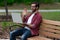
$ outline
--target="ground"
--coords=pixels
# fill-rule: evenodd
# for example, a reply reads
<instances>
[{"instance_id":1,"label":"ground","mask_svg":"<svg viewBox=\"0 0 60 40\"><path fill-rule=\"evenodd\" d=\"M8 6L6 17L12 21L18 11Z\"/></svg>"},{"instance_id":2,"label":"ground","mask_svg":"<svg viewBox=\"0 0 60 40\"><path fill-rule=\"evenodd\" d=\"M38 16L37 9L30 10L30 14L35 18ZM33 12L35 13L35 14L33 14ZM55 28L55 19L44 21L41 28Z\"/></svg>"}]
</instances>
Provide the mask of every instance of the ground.
<instances>
[{"instance_id":1,"label":"ground","mask_svg":"<svg viewBox=\"0 0 60 40\"><path fill-rule=\"evenodd\" d=\"M5 39L9 38L9 35L8 30L6 30L2 31L2 27L0 25L0 39Z\"/></svg>"}]
</instances>

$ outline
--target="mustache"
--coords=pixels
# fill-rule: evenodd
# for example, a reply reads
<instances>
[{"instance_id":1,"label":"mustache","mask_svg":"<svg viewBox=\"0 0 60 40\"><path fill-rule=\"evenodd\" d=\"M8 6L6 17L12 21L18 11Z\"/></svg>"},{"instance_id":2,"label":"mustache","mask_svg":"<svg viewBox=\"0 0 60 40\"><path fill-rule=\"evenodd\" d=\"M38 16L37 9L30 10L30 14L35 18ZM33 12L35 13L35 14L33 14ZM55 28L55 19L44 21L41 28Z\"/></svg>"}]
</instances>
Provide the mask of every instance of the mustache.
<instances>
[{"instance_id":1,"label":"mustache","mask_svg":"<svg viewBox=\"0 0 60 40\"><path fill-rule=\"evenodd\" d=\"M33 10L32 13L33 13L37 10Z\"/></svg>"}]
</instances>

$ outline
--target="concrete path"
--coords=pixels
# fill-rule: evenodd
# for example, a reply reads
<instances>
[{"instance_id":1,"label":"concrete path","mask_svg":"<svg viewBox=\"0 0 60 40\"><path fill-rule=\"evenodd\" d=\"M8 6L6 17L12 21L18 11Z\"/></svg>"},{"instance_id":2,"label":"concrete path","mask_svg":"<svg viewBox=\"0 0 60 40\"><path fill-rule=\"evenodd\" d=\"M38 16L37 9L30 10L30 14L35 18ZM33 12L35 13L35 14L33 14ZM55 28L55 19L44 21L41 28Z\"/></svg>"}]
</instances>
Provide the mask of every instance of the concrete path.
<instances>
[{"instance_id":1,"label":"concrete path","mask_svg":"<svg viewBox=\"0 0 60 40\"><path fill-rule=\"evenodd\" d=\"M60 10L38 10L41 12L60 12ZM24 10L8 10L8 12L22 12ZM5 10L4 9L0 9L0 12L5 12ZM31 12L31 10L28 10L28 12Z\"/></svg>"}]
</instances>

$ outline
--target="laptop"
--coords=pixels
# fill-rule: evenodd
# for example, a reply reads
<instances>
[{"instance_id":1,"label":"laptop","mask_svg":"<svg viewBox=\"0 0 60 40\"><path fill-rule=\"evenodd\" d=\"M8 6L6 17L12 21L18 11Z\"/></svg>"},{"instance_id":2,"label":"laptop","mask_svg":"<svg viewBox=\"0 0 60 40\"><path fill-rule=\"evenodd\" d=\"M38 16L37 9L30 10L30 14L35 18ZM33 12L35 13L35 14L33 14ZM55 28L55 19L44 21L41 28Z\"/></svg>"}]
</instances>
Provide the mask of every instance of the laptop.
<instances>
[{"instance_id":1,"label":"laptop","mask_svg":"<svg viewBox=\"0 0 60 40\"><path fill-rule=\"evenodd\" d=\"M14 23L23 23L21 15L21 13L11 13L12 19Z\"/></svg>"}]
</instances>

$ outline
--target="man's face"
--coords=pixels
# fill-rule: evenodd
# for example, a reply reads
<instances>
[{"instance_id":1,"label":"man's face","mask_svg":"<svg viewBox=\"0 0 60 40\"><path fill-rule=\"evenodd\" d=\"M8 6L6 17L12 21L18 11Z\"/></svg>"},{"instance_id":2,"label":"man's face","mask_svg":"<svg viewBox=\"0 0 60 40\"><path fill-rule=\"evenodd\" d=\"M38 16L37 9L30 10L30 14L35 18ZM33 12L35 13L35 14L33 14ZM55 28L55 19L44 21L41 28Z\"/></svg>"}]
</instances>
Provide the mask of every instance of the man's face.
<instances>
[{"instance_id":1,"label":"man's face","mask_svg":"<svg viewBox=\"0 0 60 40\"><path fill-rule=\"evenodd\" d=\"M34 11L36 10L36 4L31 4L31 8L33 12Z\"/></svg>"}]
</instances>

